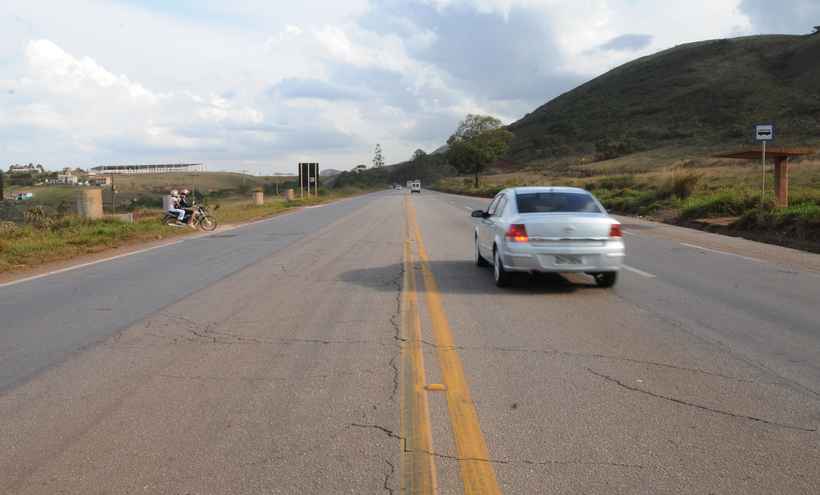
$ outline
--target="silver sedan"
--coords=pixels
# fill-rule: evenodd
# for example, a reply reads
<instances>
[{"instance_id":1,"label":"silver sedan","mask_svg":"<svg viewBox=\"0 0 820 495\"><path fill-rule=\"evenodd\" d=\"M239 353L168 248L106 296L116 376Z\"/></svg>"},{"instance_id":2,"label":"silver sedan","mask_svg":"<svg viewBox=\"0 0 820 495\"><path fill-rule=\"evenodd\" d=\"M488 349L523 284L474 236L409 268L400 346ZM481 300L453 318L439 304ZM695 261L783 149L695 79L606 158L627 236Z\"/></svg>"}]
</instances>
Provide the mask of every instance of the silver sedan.
<instances>
[{"instance_id":1,"label":"silver sedan","mask_svg":"<svg viewBox=\"0 0 820 495\"><path fill-rule=\"evenodd\" d=\"M586 190L566 187L521 187L505 189L498 193L486 210L477 210L471 213L475 220L475 263L480 266L492 264L496 285L505 286L509 284L512 272L582 272L593 276L600 287L611 287L615 284L625 253L620 223L609 215L597 199Z\"/></svg>"}]
</instances>

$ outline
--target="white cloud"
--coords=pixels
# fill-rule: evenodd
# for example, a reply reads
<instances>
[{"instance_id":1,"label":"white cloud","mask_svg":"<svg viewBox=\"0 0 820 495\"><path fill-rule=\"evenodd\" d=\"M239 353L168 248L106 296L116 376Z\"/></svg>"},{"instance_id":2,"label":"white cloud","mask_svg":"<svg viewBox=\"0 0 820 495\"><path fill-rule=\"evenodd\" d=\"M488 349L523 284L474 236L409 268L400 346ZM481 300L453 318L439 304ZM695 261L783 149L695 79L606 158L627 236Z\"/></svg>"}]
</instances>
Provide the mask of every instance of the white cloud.
<instances>
[{"instance_id":1,"label":"white cloud","mask_svg":"<svg viewBox=\"0 0 820 495\"><path fill-rule=\"evenodd\" d=\"M47 0L6 0L0 8L0 150L11 161L42 161L54 165L111 161L198 159L208 162L212 168L242 168L265 165L279 171L290 170L298 157L316 159L335 169L369 161L375 142L381 142L389 161L407 158L415 148L436 148L465 113L494 113L509 122L581 82L630 59L682 43L773 28L802 33L811 27L800 25L817 3L810 0L783 0L777 19L766 22L758 0L690 0L685 4L644 0L373 0L276 2L203 0L186 12L182 3L98 2L55 2ZM631 34L644 36L629 49L601 49L606 43Z\"/></svg>"},{"instance_id":2,"label":"white cloud","mask_svg":"<svg viewBox=\"0 0 820 495\"><path fill-rule=\"evenodd\" d=\"M71 94L83 91L105 89L112 89L122 91L132 98L135 103L144 104L156 104L159 98L139 84L131 82L125 75L116 76L99 65L92 59L88 57L78 59L67 53L54 43L48 40L35 40L28 43L25 54L32 78L36 81L45 85L51 92L61 94Z\"/></svg>"}]
</instances>

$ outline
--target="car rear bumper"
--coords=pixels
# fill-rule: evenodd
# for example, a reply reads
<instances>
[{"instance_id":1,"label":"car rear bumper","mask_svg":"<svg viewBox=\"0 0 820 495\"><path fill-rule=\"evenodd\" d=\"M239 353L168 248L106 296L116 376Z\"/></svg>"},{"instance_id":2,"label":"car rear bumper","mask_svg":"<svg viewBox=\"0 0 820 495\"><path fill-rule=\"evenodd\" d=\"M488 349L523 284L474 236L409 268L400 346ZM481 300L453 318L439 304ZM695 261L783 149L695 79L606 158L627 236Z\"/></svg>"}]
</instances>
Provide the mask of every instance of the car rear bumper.
<instances>
[{"instance_id":1,"label":"car rear bumper","mask_svg":"<svg viewBox=\"0 0 820 495\"><path fill-rule=\"evenodd\" d=\"M605 272L618 271L621 267L625 253L624 242L616 241L607 241L595 246L570 245L564 246L553 245L543 246L527 244L507 243L502 247L501 254L505 269L509 271L530 272Z\"/></svg>"}]
</instances>

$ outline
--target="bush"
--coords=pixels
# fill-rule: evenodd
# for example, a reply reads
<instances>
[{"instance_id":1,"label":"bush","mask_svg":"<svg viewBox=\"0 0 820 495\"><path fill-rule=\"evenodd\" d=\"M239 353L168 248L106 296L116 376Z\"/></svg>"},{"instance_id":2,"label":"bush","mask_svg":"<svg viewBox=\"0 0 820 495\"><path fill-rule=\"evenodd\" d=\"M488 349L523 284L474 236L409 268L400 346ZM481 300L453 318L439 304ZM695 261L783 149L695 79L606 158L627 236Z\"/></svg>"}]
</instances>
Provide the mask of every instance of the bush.
<instances>
[{"instance_id":1,"label":"bush","mask_svg":"<svg viewBox=\"0 0 820 495\"><path fill-rule=\"evenodd\" d=\"M724 192L691 198L683 203L680 219L690 219L714 217L727 216L739 216L759 205L760 198L747 192L731 191L724 191Z\"/></svg>"},{"instance_id":2,"label":"bush","mask_svg":"<svg viewBox=\"0 0 820 495\"><path fill-rule=\"evenodd\" d=\"M676 197L680 199L686 199L691 196L700 180L701 176L697 174L684 172L677 172L667 179L660 187L658 193L658 197L665 199Z\"/></svg>"},{"instance_id":3,"label":"bush","mask_svg":"<svg viewBox=\"0 0 820 495\"><path fill-rule=\"evenodd\" d=\"M653 212L661 207L658 201L658 197L656 191L649 190L639 191L628 189L619 191L602 191L596 195L606 208L620 213L646 215Z\"/></svg>"}]
</instances>

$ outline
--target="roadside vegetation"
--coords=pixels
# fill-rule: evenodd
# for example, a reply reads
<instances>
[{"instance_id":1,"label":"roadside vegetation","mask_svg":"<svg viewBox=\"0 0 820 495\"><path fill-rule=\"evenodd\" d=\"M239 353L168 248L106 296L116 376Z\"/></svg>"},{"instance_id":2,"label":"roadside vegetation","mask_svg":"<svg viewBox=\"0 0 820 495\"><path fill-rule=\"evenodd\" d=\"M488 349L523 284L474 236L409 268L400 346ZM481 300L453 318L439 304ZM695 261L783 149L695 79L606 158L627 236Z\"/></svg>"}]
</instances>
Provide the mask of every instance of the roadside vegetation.
<instances>
[{"instance_id":1,"label":"roadside vegetation","mask_svg":"<svg viewBox=\"0 0 820 495\"><path fill-rule=\"evenodd\" d=\"M153 241L195 233L192 229L175 228L162 225L159 220L164 213L158 208L140 208L133 210L136 219L135 223L125 223L112 219L86 220L69 213L62 214L51 208L37 206L26 209L18 221L0 221L0 273L23 270L47 263L96 253L134 243ZM280 197L267 197L264 205L255 205L248 199L237 197L204 198L220 224L240 223L269 217L294 208L326 202L366 192L362 189L347 188L330 191L320 190L320 196L309 199L288 201Z\"/></svg>"},{"instance_id":2,"label":"roadside vegetation","mask_svg":"<svg viewBox=\"0 0 820 495\"><path fill-rule=\"evenodd\" d=\"M609 211L616 213L648 217L669 223L685 225L723 233L745 236L820 252L820 160L813 158L794 161L791 168L790 207L774 208L773 173L767 174L767 195L761 204L761 187L762 175L760 165L720 159L670 159L647 163L637 155L633 161L622 157L617 164L604 162L560 168L536 166L520 171L485 176L476 188L472 177L451 177L439 181L435 187L442 191L490 198L505 187L536 185L572 186L584 188L594 193Z\"/></svg>"}]
</instances>

